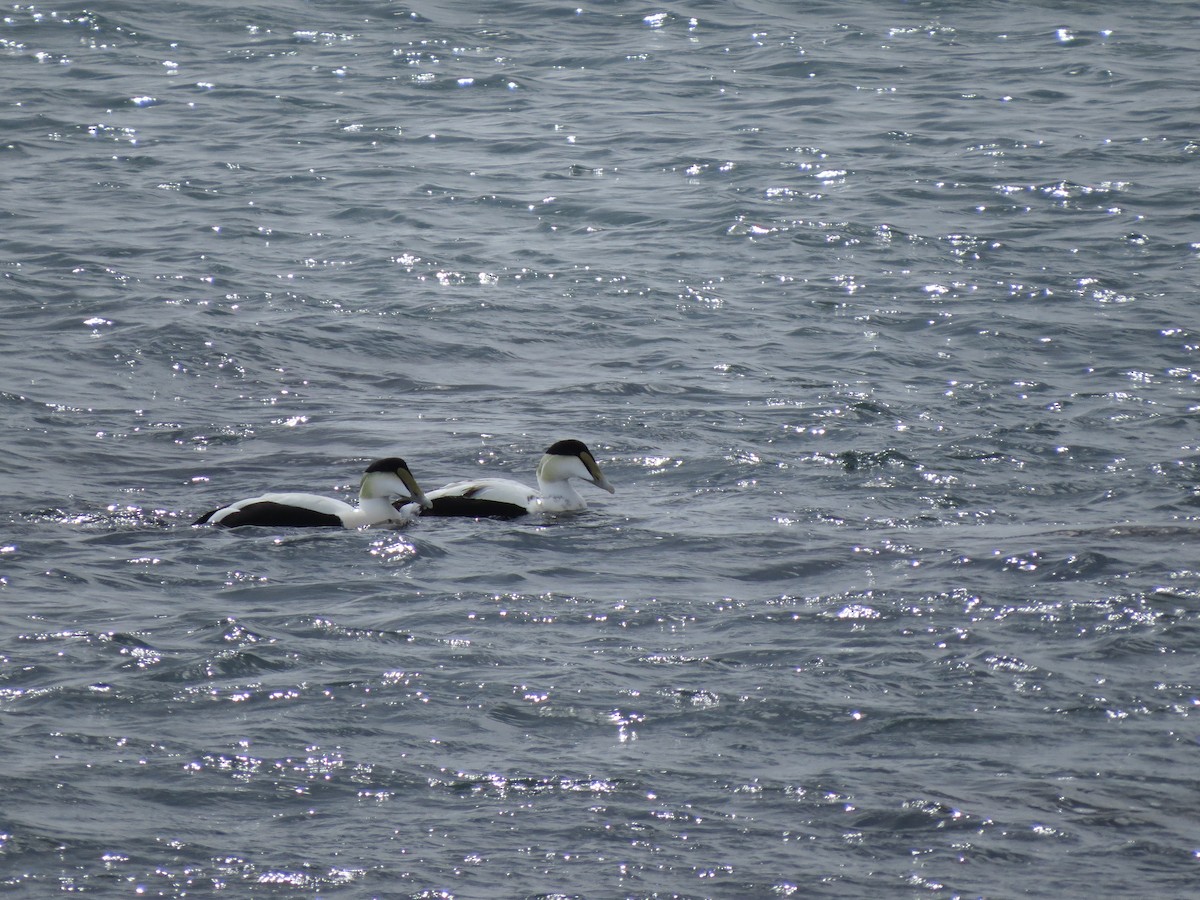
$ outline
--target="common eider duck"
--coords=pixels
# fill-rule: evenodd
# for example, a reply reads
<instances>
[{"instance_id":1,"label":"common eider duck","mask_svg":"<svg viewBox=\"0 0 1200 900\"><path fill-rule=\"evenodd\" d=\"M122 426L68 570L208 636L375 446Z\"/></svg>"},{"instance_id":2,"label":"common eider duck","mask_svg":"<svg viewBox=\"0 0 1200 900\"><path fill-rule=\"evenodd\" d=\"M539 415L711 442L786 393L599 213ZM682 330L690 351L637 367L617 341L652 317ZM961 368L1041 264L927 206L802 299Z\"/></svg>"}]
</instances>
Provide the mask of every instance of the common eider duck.
<instances>
[{"instance_id":1,"label":"common eider duck","mask_svg":"<svg viewBox=\"0 0 1200 900\"><path fill-rule=\"evenodd\" d=\"M393 457L375 461L366 468L361 481L358 507L337 499L309 493L270 493L242 500L204 514L192 524L227 527L257 526L276 527L340 527L350 529L392 522L401 523L409 521L417 509L430 507L430 502L418 485L403 459ZM401 495L412 511L404 513L392 505L391 498Z\"/></svg>"},{"instance_id":2,"label":"common eider duck","mask_svg":"<svg viewBox=\"0 0 1200 900\"><path fill-rule=\"evenodd\" d=\"M601 472L590 450L580 440L557 441L545 451L536 468L538 490L523 483L509 479L485 478L451 483L428 493L429 506L419 510L411 503L403 508L408 515L509 518L540 512L547 513L576 512L587 508L587 504L568 479L579 478L613 494L615 489Z\"/></svg>"}]
</instances>

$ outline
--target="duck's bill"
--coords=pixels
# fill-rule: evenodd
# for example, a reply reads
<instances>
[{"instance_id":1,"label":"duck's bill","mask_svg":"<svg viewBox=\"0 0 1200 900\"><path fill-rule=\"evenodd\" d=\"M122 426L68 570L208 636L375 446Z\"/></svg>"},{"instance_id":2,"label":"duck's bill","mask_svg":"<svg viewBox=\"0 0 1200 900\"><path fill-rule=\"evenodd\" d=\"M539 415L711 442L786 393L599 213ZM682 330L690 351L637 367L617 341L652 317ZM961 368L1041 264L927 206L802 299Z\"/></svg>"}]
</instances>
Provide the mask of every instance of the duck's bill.
<instances>
[{"instance_id":1,"label":"duck's bill","mask_svg":"<svg viewBox=\"0 0 1200 900\"><path fill-rule=\"evenodd\" d=\"M432 508L433 504L426 496L413 477L410 472L402 472L401 478L410 494L411 500L419 504L421 508L426 509Z\"/></svg>"},{"instance_id":2,"label":"duck's bill","mask_svg":"<svg viewBox=\"0 0 1200 900\"><path fill-rule=\"evenodd\" d=\"M600 488L610 493L615 493L615 487L611 484L600 470L594 459L590 454L586 454L583 461L591 477L590 482Z\"/></svg>"},{"instance_id":3,"label":"duck's bill","mask_svg":"<svg viewBox=\"0 0 1200 900\"><path fill-rule=\"evenodd\" d=\"M598 487L612 494L615 493L615 488L602 474L597 478L593 479L592 483Z\"/></svg>"}]
</instances>

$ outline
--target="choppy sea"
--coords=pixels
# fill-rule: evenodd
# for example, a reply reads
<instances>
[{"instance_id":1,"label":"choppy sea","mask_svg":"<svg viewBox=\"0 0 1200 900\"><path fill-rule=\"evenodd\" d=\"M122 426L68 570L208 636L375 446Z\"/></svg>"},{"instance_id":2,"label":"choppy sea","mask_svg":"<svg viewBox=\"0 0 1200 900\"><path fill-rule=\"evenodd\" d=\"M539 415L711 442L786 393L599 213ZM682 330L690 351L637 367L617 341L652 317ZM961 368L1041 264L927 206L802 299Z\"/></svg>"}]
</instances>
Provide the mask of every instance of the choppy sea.
<instances>
[{"instance_id":1,"label":"choppy sea","mask_svg":"<svg viewBox=\"0 0 1200 900\"><path fill-rule=\"evenodd\" d=\"M1194 85L1200 22L1193 4L711 0L680 2L285 0L114 3L6 4L0 12L0 497L0 891L6 896L345 898L837 898L1190 897L1200 882L1200 322L1200 145ZM474 474L530 480L543 448L564 437L585 440L618 492L581 487L590 509L576 516L506 522L440 519L365 531L191 528L199 512L273 488L351 497L368 460L402 455L426 490Z\"/></svg>"}]
</instances>

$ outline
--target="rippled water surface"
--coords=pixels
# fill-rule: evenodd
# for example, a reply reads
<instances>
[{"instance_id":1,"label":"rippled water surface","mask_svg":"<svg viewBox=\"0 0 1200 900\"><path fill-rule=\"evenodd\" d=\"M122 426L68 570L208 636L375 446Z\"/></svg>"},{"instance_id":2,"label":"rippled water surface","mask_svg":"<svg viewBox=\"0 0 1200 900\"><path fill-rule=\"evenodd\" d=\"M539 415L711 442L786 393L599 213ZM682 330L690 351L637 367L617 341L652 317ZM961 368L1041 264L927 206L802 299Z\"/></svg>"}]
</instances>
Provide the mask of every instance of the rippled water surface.
<instances>
[{"instance_id":1,"label":"rippled water surface","mask_svg":"<svg viewBox=\"0 0 1200 900\"><path fill-rule=\"evenodd\" d=\"M812 2L576 3L196 2L5 6L0 22L0 407L5 415L0 590L0 881L7 895L338 897L1186 897L1200 876L1198 792L1200 457L1196 306L1200 253L1193 73L1200 36L1190 4ZM351 497L367 460L402 454L425 489L477 473L530 480L542 449L567 436L587 441L615 488L579 515L503 522L427 518L398 530L201 529L188 524L213 505L275 488Z\"/></svg>"}]
</instances>

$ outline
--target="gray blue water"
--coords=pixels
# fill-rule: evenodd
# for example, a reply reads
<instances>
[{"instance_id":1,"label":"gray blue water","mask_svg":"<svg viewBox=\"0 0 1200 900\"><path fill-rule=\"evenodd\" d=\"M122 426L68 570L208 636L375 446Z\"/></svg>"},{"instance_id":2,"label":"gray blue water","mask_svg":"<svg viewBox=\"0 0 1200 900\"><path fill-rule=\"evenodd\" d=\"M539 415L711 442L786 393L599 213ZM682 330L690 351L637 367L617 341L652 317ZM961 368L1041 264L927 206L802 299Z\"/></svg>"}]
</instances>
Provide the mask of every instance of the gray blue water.
<instances>
[{"instance_id":1,"label":"gray blue water","mask_svg":"<svg viewBox=\"0 0 1200 900\"><path fill-rule=\"evenodd\" d=\"M1200 144L1194 87L1200 24L1193 4L937 2L388 2L384 0L7 4L0 19L0 398L5 423L0 471L0 885L5 896L588 898L1185 897L1200 879L1200 385ZM276 488L351 497L367 460L401 454L426 489L473 474L529 479L543 448L562 437L587 441L618 493L581 487L591 506L579 516L511 521L427 520L396 530L197 529L187 523L213 505Z\"/></svg>"}]
</instances>

